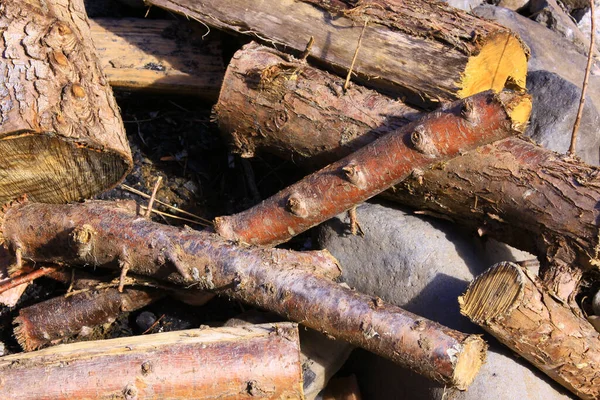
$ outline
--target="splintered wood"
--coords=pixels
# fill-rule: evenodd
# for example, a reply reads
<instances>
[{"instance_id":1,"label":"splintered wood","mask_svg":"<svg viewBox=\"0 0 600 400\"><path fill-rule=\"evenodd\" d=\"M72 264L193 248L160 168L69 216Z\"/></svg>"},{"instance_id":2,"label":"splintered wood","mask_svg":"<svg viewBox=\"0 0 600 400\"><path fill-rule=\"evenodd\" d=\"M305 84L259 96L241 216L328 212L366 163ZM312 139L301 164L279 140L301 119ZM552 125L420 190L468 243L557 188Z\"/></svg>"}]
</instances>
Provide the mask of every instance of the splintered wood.
<instances>
[{"instance_id":1,"label":"splintered wood","mask_svg":"<svg viewBox=\"0 0 600 400\"><path fill-rule=\"evenodd\" d=\"M464 295L459 298L461 312L549 376L583 399L598 399L600 395L600 335L585 319L574 314L570 307L557 299L543 285L536 276L515 264L508 262L496 264L472 282Z\"/></svg>"},{"instance_id":2,"label":"splintered wood","mask_svg":"<svg viewBox=\"0 0 600 400\"><path fill-rule=\"evenodd\" d=\"M130 272L167 280L189 287L213 291L277 313L326 334L379 354L439 382L464 390L471 383L485 359L486 345L479 336L463 334L389 304L346 288L330 280L340 275L336 260L327 251L293 252L288 250L257 248L237 245L214 234L161 225L140 217L129 207L114 202L89 202L81 204L61 205L15 202L6 208L0 220L1 240L13 251L19 250L25 260L48 261L76 265L116 267L124 262L128 263Z\"/></svg>"},{"instance_id":3,"label":"splintered wood","mask_svg":"<svg viewBox=\"0 0 600 400\"><path fill-rule=\"evenodd\" d=\"M302 399L302 369L297 325L290 323L256 325L237 328L205 328L114 339L61 345L25 354L16 354L0 358L0 390L3 398L27 400L86 399L230 399Z\"/></svg>"},{"instance_id":4,"label":"splintered wood","mask_svg":"<svg viewBox=\"0 0 600 400\"><path fill-rule=\"evenodd\" d=\"M88 198L117 184L129 171L132 165L132 158L118 108L97 60L82 0L28 1L6 0L0 8L0 25L3 31L0 47L0 95L2 102L0 119L0 204L25 194L38 201L60 203Z\"/></svg>"}]
</instances>

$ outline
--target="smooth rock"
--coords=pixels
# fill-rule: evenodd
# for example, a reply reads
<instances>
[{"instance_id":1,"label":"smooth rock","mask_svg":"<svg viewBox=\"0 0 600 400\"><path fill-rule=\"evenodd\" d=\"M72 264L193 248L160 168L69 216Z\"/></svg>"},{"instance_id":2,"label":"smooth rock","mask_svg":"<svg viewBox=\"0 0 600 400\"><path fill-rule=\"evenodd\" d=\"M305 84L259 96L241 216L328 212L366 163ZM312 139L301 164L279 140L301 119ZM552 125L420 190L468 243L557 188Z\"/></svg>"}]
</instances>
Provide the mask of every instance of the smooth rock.
<instances>
[{"instance_id":1,"label":"smooth rock","mask_svg":"<svg viewBox=\"0 0 600 400\"><path fill-rule=\"evenodd\" d=\"M442 0L447 3L451 6L468 12L472 10L474 8L484 3L486 1L482 0Z\"/></svg>"},{"instance_id":2,"label":"smooth rock","mask_svg":"<svg viewBox=\"0 0 600 400\"><path fill-rule=\"evenodd\" d=\"M554 73L546 71L533 71L527 75L527 88L533 99L533 107L528 127L525 134L541 145L564 155L569 148L573 126L579 105L581 90L576 86ZM592 165L600 165L600 114L594 106L588 96L584 109L576 145L576 153L585 162Z\"/></svg>"},{"instance_id":3,"label":"smooth rock","mask_svg":"<svg viewBox=\"0 0 600 400\"><path fill-rule=\"evenodd\" d=\"M501 7L509 9L516 11L525 8L529 5L530 1L528 0L500 0L496 6Z\"/></svg>"}]
</instances>

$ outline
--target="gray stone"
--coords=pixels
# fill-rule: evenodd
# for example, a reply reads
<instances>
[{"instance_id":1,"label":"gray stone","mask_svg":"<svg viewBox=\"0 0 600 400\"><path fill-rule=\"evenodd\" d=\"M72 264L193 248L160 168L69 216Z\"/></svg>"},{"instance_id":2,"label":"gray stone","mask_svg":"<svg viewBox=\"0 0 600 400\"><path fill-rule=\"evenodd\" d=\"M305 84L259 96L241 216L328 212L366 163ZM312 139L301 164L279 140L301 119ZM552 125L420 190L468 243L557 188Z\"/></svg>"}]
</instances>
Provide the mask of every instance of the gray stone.
<instances>
[{"instance_id":1,"label":"gray stone","mask_svg":"<svg viewBox=\"0 0 600 400\"><path fill-rule=\"evenodd\" d=\"M468 12L472 10L474 8L484 3L484 0L442 0L447 3L451 6Z\"/></svg>"},{"instance_id":2,"label":"gray stone","mask_svg":"<svg viewBox=\"0 0 600 400\"><path fill-rule=\"evenodd\" d=\"M566 153L570 145L571 135L580 100L581 92L578 87L554 73L546 71L533 71L528 74L527 81L527 87L533 98L533 107L529 125L525 134L543 146L560 153ZM600 159L600 115L588 97L584 108L575 151L587 164L599 165Z\"/></svg>"}]
</instances>

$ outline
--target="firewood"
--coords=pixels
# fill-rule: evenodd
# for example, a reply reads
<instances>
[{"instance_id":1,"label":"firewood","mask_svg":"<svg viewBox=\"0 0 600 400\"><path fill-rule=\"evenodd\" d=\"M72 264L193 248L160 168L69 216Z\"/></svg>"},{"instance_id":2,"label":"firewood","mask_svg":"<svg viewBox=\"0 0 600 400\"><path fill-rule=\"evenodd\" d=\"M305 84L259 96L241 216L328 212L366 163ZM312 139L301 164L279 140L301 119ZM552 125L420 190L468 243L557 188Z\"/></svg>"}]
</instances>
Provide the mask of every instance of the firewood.
<instances>
[{"instance_id":1,"label":"firewood","mask_svg":"<svg viewBox=\"0 0 600 400\"><path fill-rule=\"evenodd\" d=\"M487 146L449 161L437 168L418 171L383 195L388 198L437 215L441 215L482 234L490 236L541 257L544 275L552 264L557 269L559 264L567 269L565 288L576 286L577 275L570 266L580 266L587 270L597 263L598 233L596 200L600 197L599 169L542 148L523 138L513 137ZM331 92L343 84L343 80L320 71L297 60L285 60L283 55L262 46L248 45L236 54L228 68L219 101L215 108L221 129L238 152L249 156L259 151L270 151L311 168L317 168L346 156L355 149L408 123L419 115L415 110L378 93L356 86L346 94L338 97ZM249 116L257 116L251 120L257 134L251 135ZM560 288L554 288L565 300L572 292L562 294ZM343 119L345 131L338 122ZM550 274L547 280L557 280ZM290 73L297 71L291 80Z\"/></svg>"},{"instance_id":2,"label":"firewood","mask_svg":"<svg viewBox=\"0 0 600 400\"><path fill-rule=\"evenodd\" d=\"M12 355L0 358L0 388L3 398L46 400L53 399L191 399L244 399L269 398L302 399L302 377L297 324L279 323L235 328L206 328L62 345L29 353Z\"/></svg>"},{"instance_id":3,"label":"firewood","mask_svg":"<svg viewBox=\"0 0 600 400\"><path fill-rule=\"evenodd\" d=\"M270 245L284 242L296 235L358 204L398 183L410 175L418 175L424 169L482 145L516 134L522 130L531 110L531 100L526 94L506 91L498 94L487 91L448 105L441 110L427 115L380 138L343 159L310 175L250 209L240 213L215 219L215 230L224 237L253 244Z\"/></svg>"},{"instance_id":4,"label":"firewood","mask_svg":"<svg viewBox=\"0 0 600 400\"><path fill-rule=\"evenodd\" d=\"M460 300L461 312L530 362L553 379L583 399L596 399L600 397L600 335L584 318L576 316L568 306L550 293L540 280L526 269L508 261L495 265L474 280Z\"/></svg>"},{"instance_id":5,"label":"firewood","mask_svg":"<svg viewBox=\"0 0 600 400\"><path fill-rule=\"evenodd\" d=\"M144 90L163 93L173 93L197 96L211 102L217 99L224 73L220 42L216 36L212 35L204 40L202 32L198 32L199 28L204 29L201 25L162 20L131 18L113 19L99 18L90 20L91 35L96 48L102 69L113 88L129 90Z\"/></svg>"},{"instance_id":6,"label":"firewood","mask_svg":"<svg viewBox=\"0 0 600 400\"><path fill-rule=\"evenodd\" d=\"M128 262L130 272L167 280L190 287L214 291L274 312L336 338L344 340L393 360L439 382L465 389L474 378L485 357L485 344L479 336L460 333L376 299L353 291L331 281L339 272L337 264L328 252L295 252L278 249L255 248L236 244L210 232L200 232L163 225L139 217L132 209L113 202L89 202L81 204L55 205L24 202L15 202L6 208L0 220L0 230L3 243L15 252L19 252L24 260L49 261L66 264L114 267Z\"/></svg>"},{"instance_id":7,"label":"firewood","mask_svg":"<svg viewBox=\"0 0 600 400\"><path fill-rule=\"evenodd\" d=\"M77 292L69 297L61 296L21 309L14 321L15 327L15 337L25 351L32 351L51 343L55 344L75 335L85 336L96 326L114 322L121 313L133 311L143 307L164 296L164 293L149 289L126 288L121 294L116 287L100 288L96 290L96 286L101 286L101 281L96 280L86 284L91 285L86 290L77 288Z\"/></svg>"},{"instance_id":8,"label":"firewood","mask_svg":"<svg viewBox=\"0 0 600 400\"><path fill-rule=\"evenodd\" d=\"M37 201L50 202L65 202L86 198L115 185L127 174L132 165L132 158L116 102L101 70L96 57L82 0L26 1L6 0L0 9L0 24L3 28L3 39L0 43L0 155L0 202L6 202L25 193Z\"/></svg>"},{"instance_id":9,"label":"firewood","mask_svg":"<svg viewBox=\"0 0 600 400\"><path fill-rule=\"evenodd\" d=\"M323 1L319 0L288 0L273 2L228 0L211 0L200 3L190 0L148 0L147 3L171 10L214 27L252 36L264 42L283 46L300 52L304 51L311 37L313 41L309 55L314 61L347 74L351 67L361 33L366 26L360 45L360 51L352 70L361 82L387 92L401 94L412 103L429 105L433 102L454 100L490 89L499 91L507 86L525 88L528 50L515 34L497 24L477 18L440 2L431 0L413 0L406 2L391 0L377 0L366 3L358 3L348 0Z\"/></svg>"}]
</instances>

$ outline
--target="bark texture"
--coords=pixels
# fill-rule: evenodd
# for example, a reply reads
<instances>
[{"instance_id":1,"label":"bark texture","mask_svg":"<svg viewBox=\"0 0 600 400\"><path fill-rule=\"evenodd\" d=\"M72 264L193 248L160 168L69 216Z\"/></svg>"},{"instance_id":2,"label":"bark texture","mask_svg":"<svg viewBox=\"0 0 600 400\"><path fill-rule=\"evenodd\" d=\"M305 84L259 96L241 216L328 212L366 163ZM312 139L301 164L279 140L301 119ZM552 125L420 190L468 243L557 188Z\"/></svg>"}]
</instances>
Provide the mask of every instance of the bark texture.
<instances>
[{"instance_id":1,"label":"bark texture","mask_svg":"<svg viewBox=\"0 0 600 400\"><path fill-rule=\"evenodd\" d=\"M171 93L197 96L213 103L218 96L225 69L223 65L220 40L216 34L204 39L205 28L197 24L158 20L131 18L114 19L100 18L90 20L91 35L96 48L102 69L112 87L118 89L150 91L164 93Z\"/></svg>"},{"instance_id":2,"label":"bark texture","mask_svg":"<svg viewBox=\"0 0 600 400\"><path fill-rule=\"evenodd\" d=\"M488 143L516 134L522 129L531 109L531 99L525 94L507 91L497 94L488 91L448 105L441 110L427 115L418 120L382 137L345 158L310 175L250 209L240 213L215 219L215 228L219 234L226 238L259 245L272 245L284 242L296 235L338 214L400 182L411 174L419 176L421 168L426 168Z\"/></svg>"},{"instance_id":3,"label":"bark texture","mask_svg":"<svg viewBox=\"0 0 600 400\"><path fill-rule=\"evenodd\" d=\"M169 280L181 284L214 291L274 312L322 332L379 354L440 382L466 390L485 358L485 344L479 337L460 333L381 301L340 286L321 274L314 273L315 265L326 264L337 270L337 265L327 252L298 253L279 249L254 248L236 245L214 234L160 225L139 217L130 209L111 202L92 202L70 205L51 205L24 202L12 204L5 212L0 223L2 239L8 247L21 252L23 259L44 260L75 265L99 265L116 267L127 263L131 272Z\"/></svg>"},{"instance_id":4,"label":"bark texture","mask_svg":"<svg viewBox=\"0 0 600 400\"><path fill-rule=\"evenodd\" d=\"M345 74L350 68L360 35L365 25L358 56L353 68L360 81L388 92L406 96L408 100L417 104L430 105L435 102L460 98L490 89L500 91L506 86L524 88L527 65L527 50L522 42L511 32L497 24L477 18L438 1L422 0L401 1L391 0L377 0L366 3L340 0L329 1L315 0L285 0L276 2L229 0L149 0L148 3L180 13L214 27L252 36L265 42L300 51L304 51L311 36L315 39L310 53L313 60Z\"/></svg>"},{"instance_id":5,"label":"bark texture","mask_svg":"<svg viewBox=\"0 0 600 400\"><path fill-rule=\"evenodd\" d=\"M36 201L63 202L86 198L117 184L131 168L132 160L118 108L96 57L82 0L25 1L7 0L0 5L0 114L0 152L3 156L0 162L0 202L5 202L26 193Z\"/></svg>"},{"instance_id":6,"label":"bark texture","mask_svg":"<svg viewBox=\"0 0 600 400\"><path fill-rule=\"evenodd\" d=\"M41 400L60 399L223 399L302 399L302 375L297 324L279 323L250 326L242 328L210 328L171 332L57 346L34 352L3 357L0 361L0 390L5 398Z\"/></svg>"},{"instance_id":7,"label":"bark texture","mask_svg":"<svg viewBox=\"0 0 600 400\"><path fill-rule=\"evenodd\" d=\"M61 296L21 309L18 316L15 320L15 336L22 348L26 351L32 351L48 344L55 344L76 335L85 336L95 326L114 322L121 313L134 311L145 306L162 297L163 294L153 290L127 288L120 294L116 288L92 289L88 291L80 292L68 297Z\"/></svg>"},{"instance_id":8,"label":"bark texture","mask_svg":"<svg viewBox=\"0 0 600 400\"><path fill-rule=\"evenodd\" d=\"M526 269L509 262L503 262L495 265L474 280L459 301L461 305L461 312L541 370L582 399L598 399L600 395L600 335L586 320L575 315L568 306L550 294L538 278Z\"/></svg>"}]
</instances>

